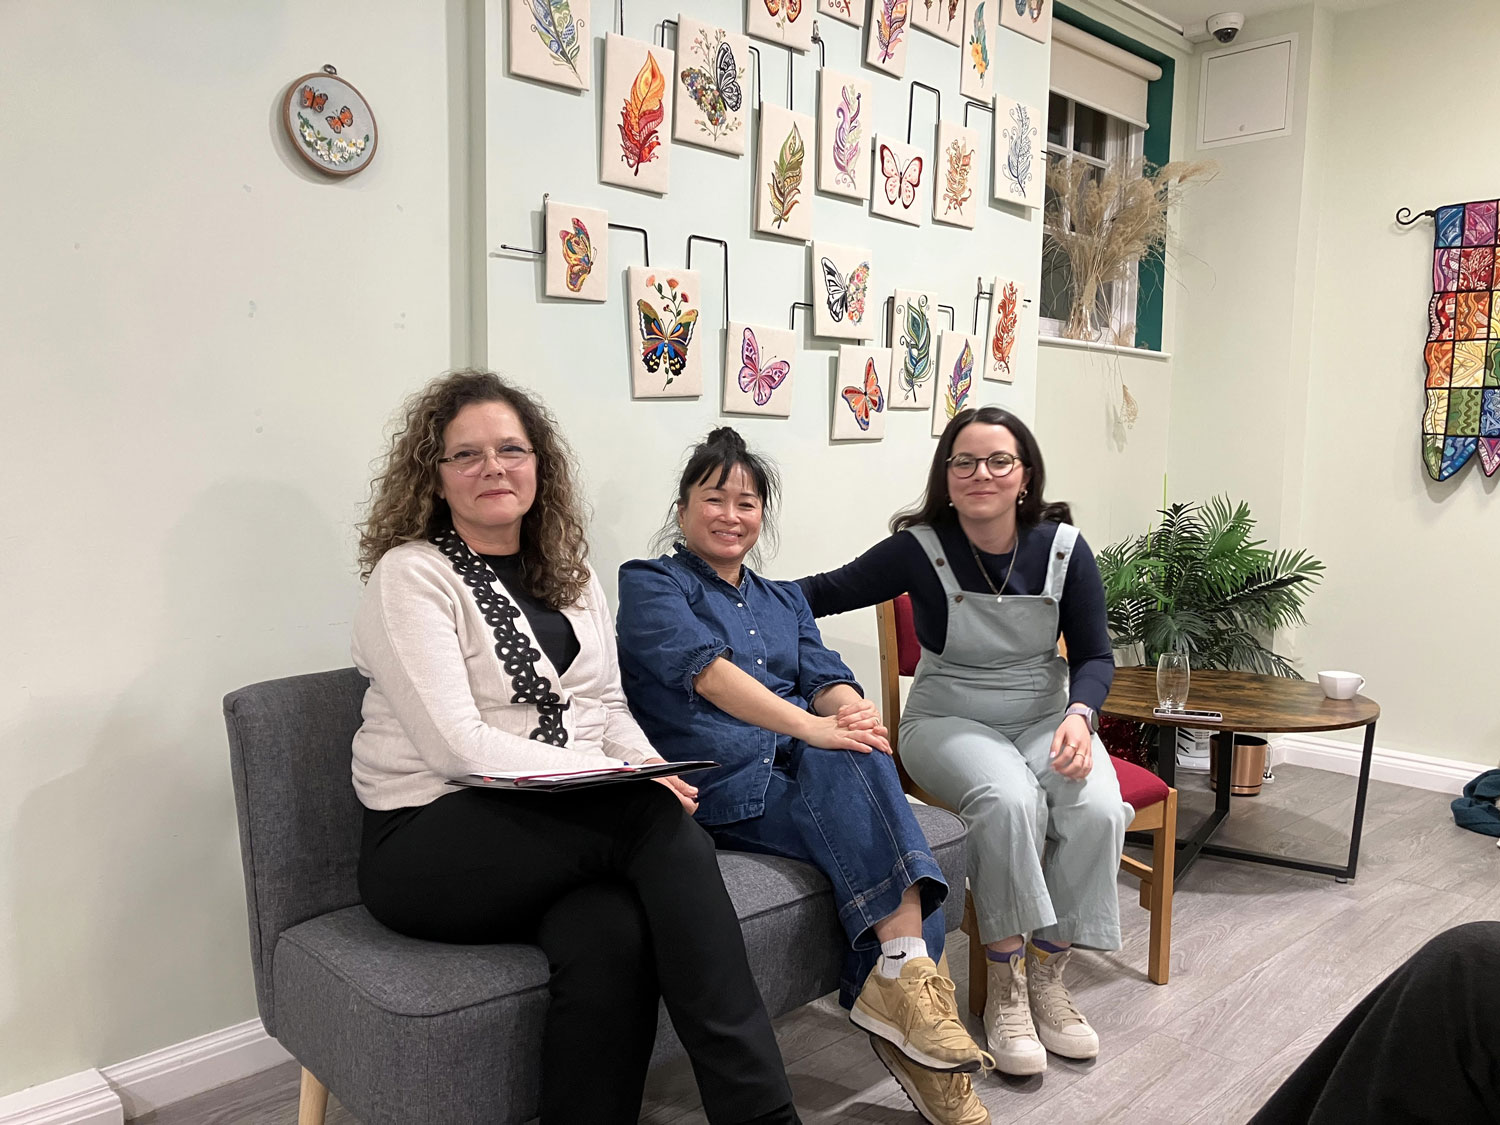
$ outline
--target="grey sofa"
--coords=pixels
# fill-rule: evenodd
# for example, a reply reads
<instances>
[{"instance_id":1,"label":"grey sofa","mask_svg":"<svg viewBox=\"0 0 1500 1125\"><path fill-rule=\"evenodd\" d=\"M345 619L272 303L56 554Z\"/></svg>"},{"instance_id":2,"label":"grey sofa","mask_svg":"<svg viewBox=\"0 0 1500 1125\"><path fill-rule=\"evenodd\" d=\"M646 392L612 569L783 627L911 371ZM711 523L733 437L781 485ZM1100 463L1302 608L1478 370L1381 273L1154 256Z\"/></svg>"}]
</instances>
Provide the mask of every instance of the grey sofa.
<instances>
[{"instance_id":1,"label":"grey sofa","mask_svg":"<svg viewBox=\"0 0 1500 1125\"><path fill-rule=\"evenodd\" d=\"M363 1122L407 1125L523 1122L538 1109L540 1040L546 1004L547 963L539 948L522 945L460 946L415 941L384 928L361 907L356 875L362 812L350 783L350 749L367 683L355 669L262 682L231 693L224 700L244 871L257 1002L263 1025L303 1064L304 1121L320 1121L327 1087ZM808 865L727 851L719 862L739 914L754 974L773 1017L836 989L842 940L826 880ZM950 902L962 908L965 864L963 822L946 811L919 805L916 812L951 887ZM655 1053L658 1061L681 1051L664 1013ZM962 909L949 910L949 929L957 929Z\"/></svg>"}]
</instances>

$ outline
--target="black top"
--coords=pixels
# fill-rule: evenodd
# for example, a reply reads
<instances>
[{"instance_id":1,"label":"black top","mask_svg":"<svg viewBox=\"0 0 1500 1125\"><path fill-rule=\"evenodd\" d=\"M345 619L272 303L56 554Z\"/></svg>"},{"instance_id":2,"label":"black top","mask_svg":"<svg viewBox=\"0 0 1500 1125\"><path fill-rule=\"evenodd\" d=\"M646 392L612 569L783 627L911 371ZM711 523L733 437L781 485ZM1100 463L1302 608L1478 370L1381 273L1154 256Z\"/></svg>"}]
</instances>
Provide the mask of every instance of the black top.
<instances>
[{"instance_id":1,"label":"black top","mask_svg":"<svg viewBox=\"0 0 1500 1125\"><path fill-rule=\"evenodd\" d=\"M947 600L933 564L914 535L905 530L887 538L841 568L798 580L815 616L820 617L875 605L907 592L911 599L917 637L924 648L940 654L946 644ZM1094 555L1080 535L1075 542L1059 603L1060 632L1067 642L1070 671L1070 702L1081 702L1098 711L1112 684L1114 664L1106 620L1104 591ZM1019 555L1004 591L1022 595L1038 595L1044 590L1057 523L1048 521L1022 532ZM975 562L974 552L956 521L935 528L955 580L964 591L985 594L992 592ZM1000 589L1011 563L1011 554L995 555L978 552L995 587Z\"/></svg>"},{"instance_id":2,"label":"black top","mask_svg":"<svg viewBox=\"0 0 1500 1125\"><path fill-rule=\"evenodd\" d=\"M544 653L560 674L566 671L580 651L580 646L571 623L561 611L554 609L527 592L521 579L523 568L520 555L486 555L480 555L495 572L511 599L524 614L535 639Z\"/></svg>"}]
</instances>

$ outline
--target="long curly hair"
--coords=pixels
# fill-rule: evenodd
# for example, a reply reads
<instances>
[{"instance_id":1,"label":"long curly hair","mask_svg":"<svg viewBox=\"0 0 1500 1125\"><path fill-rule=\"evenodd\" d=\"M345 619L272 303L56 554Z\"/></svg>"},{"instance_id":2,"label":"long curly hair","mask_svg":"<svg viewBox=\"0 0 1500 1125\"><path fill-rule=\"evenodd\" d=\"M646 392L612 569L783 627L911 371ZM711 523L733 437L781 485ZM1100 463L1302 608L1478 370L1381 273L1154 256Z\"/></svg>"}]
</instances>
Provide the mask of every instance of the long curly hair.
<instances>
[{"instance_id":1,"label":"long curly hair","mask_svg":"<svg viewBox=\"0 0 1500 1125\"><path fill-rule=\"evenodd\" d=\"M523 581L528 592L556 610L577 603L588 584L586 527L587 511L578 488L576 462L550 411L538 400L490 371L462 370L436 379L406 400L382 466L372 482L367 520L360 525L359 559L361 579L367 580L380 558L390 549L410 541L427 539L452 521L448 503L440 497L437 459L443 455L445 429L465 406L476 403L502 402L515 410L536 453L537 496L522 520L520 540Z\"/></svg>"}]
</instances>

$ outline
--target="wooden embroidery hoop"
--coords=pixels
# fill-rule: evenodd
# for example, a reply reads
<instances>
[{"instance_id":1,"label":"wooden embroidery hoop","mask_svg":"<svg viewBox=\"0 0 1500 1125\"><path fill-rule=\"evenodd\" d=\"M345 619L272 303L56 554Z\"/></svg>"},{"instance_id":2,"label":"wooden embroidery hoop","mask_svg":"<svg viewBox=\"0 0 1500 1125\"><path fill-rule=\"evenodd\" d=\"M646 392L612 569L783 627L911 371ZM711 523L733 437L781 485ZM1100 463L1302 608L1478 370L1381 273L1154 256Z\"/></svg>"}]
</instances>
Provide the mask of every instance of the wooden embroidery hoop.
<instances>
[{"instance_id":1,"label":"wooden embroidery hoop","mask_svg":"<svg viewBox=\"0 0 1500 1125\"><path fill-rule=\"evenodd\" d=\"M290 85L283 103L282 120L292 146L307 163L323 174L336 177L345 177L357 174L367 168L373 160L378 144L378 128L373 110L360 91L338 73L334 66L326 63L321 70L301 76ZM326 83L331 79L348 91L359 104L351 109L368 117L370 143L366 152L350 166L340 167L320 160L310 152L295 123L294 104L303 86L315 83Z\"/></svg>"}]
</instances>

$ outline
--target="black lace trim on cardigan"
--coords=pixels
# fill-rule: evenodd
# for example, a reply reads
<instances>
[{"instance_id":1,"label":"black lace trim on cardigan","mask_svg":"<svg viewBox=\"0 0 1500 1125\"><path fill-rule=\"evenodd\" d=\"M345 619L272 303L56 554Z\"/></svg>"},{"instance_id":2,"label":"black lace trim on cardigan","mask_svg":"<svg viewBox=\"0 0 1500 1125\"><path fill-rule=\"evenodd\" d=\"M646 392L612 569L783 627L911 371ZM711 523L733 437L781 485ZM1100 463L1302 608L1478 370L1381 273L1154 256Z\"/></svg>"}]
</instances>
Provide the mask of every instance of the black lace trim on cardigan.
<instances>
[{"instance_id":1,"label":"black lace trim on cardigan","mask_svg":"<svg viewBox=\"0 0 1500 1125\"><path fill-rule=\"evenodd\" d=\"M492 627L496 642L495 652L504 670L511 678L513 694L510 702L536 707L541 724L529 734L528 738L560 747L567 746L568 734L561 717L569 706L553 688L551 681L537 671L536 662L542 655L527 635L514 624L523 614L499 589L499 580L489 564L472 551L451 526L433 533L431 540L448 559L455 570L471 590L487 624Z\"/></svg>"}]
</instances>

